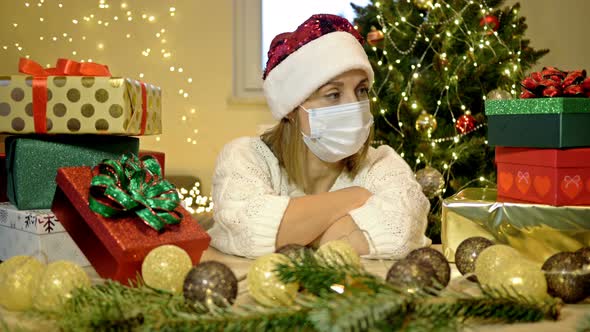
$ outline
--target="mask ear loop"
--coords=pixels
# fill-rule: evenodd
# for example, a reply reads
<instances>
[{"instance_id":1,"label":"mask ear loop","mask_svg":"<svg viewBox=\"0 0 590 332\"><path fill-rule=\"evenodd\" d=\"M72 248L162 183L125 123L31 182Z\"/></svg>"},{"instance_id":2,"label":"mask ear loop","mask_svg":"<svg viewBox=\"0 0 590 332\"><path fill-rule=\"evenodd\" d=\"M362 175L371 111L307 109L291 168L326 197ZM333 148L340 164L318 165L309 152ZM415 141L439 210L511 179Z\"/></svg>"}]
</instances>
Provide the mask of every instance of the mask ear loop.
<instances>
[{"instance_id":1,"label":"mask ear loop","mask_svg":"<svg viewBox=\"0 0 590 332\"><path fill-rule=\"evenodd\" d=\"M305 134L304 132L300 130L300 134L301 133L303 137L314 140L320 138L318 137L313 137L310 132L310 135ZM311 112L302 105L297 106L299 107L304 111L309 114Z\"/></svg>"}]
</instances>

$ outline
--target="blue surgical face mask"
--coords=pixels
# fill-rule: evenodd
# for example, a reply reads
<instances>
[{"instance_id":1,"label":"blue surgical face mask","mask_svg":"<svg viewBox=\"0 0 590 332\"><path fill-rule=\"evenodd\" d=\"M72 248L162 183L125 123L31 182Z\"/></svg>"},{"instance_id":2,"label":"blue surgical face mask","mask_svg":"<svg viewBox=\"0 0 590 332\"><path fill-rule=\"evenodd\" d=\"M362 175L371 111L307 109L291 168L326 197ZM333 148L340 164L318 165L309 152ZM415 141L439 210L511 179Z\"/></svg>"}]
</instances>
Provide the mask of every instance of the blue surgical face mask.
<instances>
[{"instance_id":1,"label":"blue surgical face mask","mask_svg":"<svg viewBox=\"0 0 590 332\"><path fill-rule=\"evenodd\" d=\"M311 109L305 109L302 105L301 108L309 114L310 135L303 134L303 139L308 148L320 159L326 162L337 162L358 152L364 144L368 138L373 121L373 117L370 111L370 104L368 99L363 101L327 107Z\"/></svg>"}]
</instances>

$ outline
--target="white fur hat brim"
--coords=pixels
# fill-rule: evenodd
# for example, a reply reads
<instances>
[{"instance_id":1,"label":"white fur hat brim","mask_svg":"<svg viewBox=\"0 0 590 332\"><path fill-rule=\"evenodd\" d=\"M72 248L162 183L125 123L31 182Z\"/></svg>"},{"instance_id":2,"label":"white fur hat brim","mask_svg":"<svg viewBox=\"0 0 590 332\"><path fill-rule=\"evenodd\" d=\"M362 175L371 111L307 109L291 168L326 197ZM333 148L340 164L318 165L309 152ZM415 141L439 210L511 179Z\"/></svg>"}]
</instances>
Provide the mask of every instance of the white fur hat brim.
<instances>
[{"instance_id":1,"label":"white fur hat brim","mask_svg":"<svg viewBox=\"0 0 590 332\"><path fill-rule=\"evenodd\" d=\"M306 44L285 58L281 63L271 70L264 81L263 88L267 102L274 118L280 120L302 103L315 91L335 77L349 70L358 69L365 71L368 77L369 84L373 85L374 73L364 49L358 40L351 33L340 31L329 33Z\"/></svg>"}]
</instances>

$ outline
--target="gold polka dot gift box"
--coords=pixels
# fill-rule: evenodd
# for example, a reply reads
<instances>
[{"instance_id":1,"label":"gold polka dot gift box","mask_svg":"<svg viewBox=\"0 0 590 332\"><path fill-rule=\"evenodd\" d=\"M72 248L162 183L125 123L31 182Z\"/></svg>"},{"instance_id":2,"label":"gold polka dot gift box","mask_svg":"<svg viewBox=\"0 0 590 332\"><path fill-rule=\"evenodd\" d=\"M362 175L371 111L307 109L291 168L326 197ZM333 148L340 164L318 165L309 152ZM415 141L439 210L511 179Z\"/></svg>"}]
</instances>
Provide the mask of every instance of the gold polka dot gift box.
<instances>
[{"instance_id":1,"label":"gold polka dot gift box","mask_svg":"<svg viewBox=\"0 0 590 332\"><path fill-rule=\"evenodd\" d=\"M79 63L72 60L59 59L55 68L45 69L36 62L26 59L21 59L18 70L25 75L0 76L0 133L19 134L100 134L133 136L144 135L156 135L161 133L161 88L154 85L123 77L113 77L106 66L95 63Z\"/></svg>"}]
</instances>

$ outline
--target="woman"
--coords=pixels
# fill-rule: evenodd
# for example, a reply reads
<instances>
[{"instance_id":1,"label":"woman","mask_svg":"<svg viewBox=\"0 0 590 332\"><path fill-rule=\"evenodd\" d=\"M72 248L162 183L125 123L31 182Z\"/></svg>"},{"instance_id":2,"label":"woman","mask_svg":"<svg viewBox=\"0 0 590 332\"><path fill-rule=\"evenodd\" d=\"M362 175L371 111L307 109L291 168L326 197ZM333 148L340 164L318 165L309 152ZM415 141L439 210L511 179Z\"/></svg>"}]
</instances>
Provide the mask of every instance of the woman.
<instances>
[{"instance_id":1,"label":"woman","mask_svg":"<svg viewBox=\"0 0 590 332\"><path fill-rule=\"evenodd\" d=\"M313 15L293 32L278 35L272 42L264 75L264 90L271 112L279 123L260 137L239 138L226 145L218 158L213 180L214 226L210 231L213 246L226 253L249 257L254 257L269 253L286 244L319 245L339 238L348 241L358 253L369 258L388 257L404 257L410 250L431 244L425 233L429 204L409 167L399 155L388 146L370 147L373 119L369 107L368 90L373 82L374 73L362 46L363 39L348 21L337 15Z\"/></svg>"}]
</instances>

